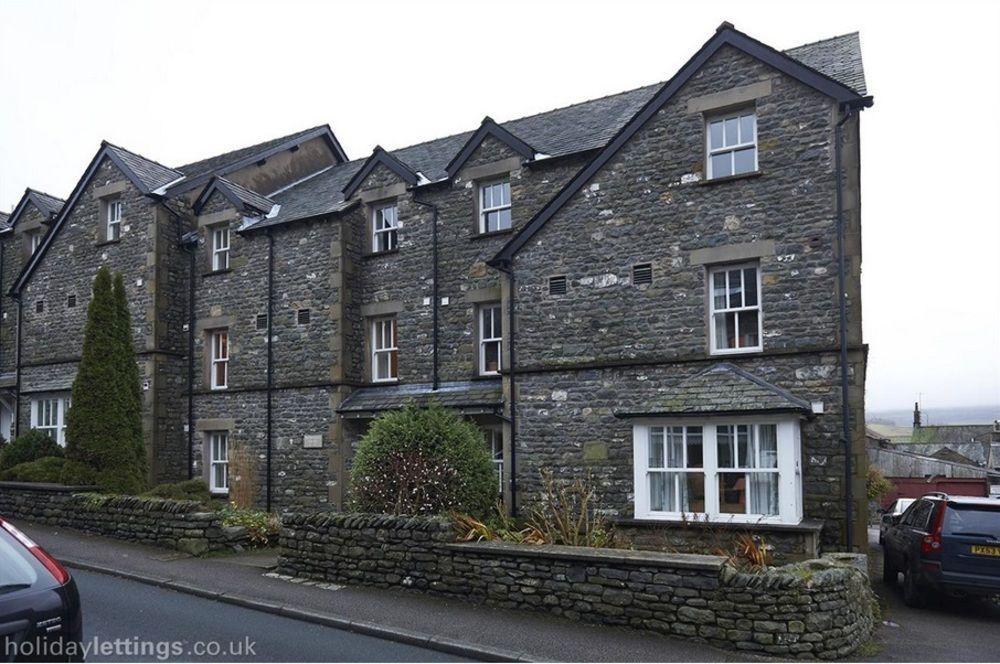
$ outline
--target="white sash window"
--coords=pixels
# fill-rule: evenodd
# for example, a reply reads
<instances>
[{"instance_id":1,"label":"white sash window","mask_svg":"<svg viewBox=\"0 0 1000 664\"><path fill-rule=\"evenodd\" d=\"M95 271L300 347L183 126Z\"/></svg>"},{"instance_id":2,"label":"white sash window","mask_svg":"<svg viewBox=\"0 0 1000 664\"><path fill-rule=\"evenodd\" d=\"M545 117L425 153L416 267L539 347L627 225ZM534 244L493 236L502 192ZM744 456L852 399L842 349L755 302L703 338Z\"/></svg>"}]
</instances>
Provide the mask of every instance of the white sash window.
<instances>
[{"instance_id":1,"label":"white sash window","mask_svg":"<svg viewBox=\"0 0 1000 664\"><path fill-rule=\"evenodd\" d=\"M741 417L698 421L650 420L634 424L635 517L669 520L693 519L716 521L798 523L802 517L800 450L800 432L798 419Z\"/></svg>"},{"instance_id":2,"label":"white sash window","mask_svg":"<svg viewBox=\"0 0 1000 664\"><path fill-rule=\"evenodd\" d=\"M65 446L66 414L70 405L70 395L62 394L41 395L31 400L30 427L44 433L61 446Z\"/></svg>"}]
</instances>

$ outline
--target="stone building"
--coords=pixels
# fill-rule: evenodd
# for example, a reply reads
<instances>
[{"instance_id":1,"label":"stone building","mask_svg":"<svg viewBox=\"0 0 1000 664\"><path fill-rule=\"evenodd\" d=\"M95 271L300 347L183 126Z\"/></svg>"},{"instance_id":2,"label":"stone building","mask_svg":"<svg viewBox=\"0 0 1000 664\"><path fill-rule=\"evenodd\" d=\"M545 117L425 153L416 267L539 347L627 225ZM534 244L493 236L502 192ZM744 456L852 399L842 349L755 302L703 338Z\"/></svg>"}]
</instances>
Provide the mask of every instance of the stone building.
<instances>
[{"instance_id":1,"label":"stone building","mask_svg":"<svg viewBox=\"0 0 1000 664\"><path fill-rule=\"evenodd\" d=\"M605 511L639 543L664 538L680 548L707 527L760 530L793 554L816 546L864 546L864 347L861 331L860 266L859 111L869 106L856 33L779 52L724 23L676 74L664 82L500 124L487 116L475 130L388 152L377 146L368 158L349 161L329 127L318 127L174 169L104 142L65 203L29 190L2 228L1 399L15 430L45 428L60 440L93 276L101 263L126 275L144 391L144 427L154 482L200 476L224 493L230 456L241 449L255 461L261 504L280 510L338 509L345 504L351 451L374 416L409 402L439 402L478 422L495 457L499 490L510 510L524 513L538 496L541 469L563 478L593 476Z\"/></svg>"}]
</instances>

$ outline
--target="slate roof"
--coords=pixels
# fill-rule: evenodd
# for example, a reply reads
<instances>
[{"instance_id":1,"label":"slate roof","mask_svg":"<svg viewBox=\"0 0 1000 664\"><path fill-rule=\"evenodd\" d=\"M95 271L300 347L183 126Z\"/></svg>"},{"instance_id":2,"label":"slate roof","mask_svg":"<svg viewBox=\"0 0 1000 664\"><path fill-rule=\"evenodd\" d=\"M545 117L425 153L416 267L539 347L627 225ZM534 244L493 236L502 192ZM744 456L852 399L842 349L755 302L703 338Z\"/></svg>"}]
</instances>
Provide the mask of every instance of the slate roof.
<instances>
[{"instance_id":1,"label":"slate roof","mask_svg":"<svg viewBox=\"0 0 1000 664\"><path fill-rule=\"evenodd\" d=\"M221 177L217 177L213 186L223 190L223 194L232 202L238 202L244 206L248 206L265 214L269 213L275 204L272 200L253 191L237 183ZM210 196L205 196L205 201Z\"/></svg>"},{"instance_id":2,"label":"slate roof","mask_svg":"<svg viewBox=\"0 0 1000 664\"><path fill-rule=\"evenodd\" d=\"M266 141L234 150L180 166L178 170L190 179L212 172L251 156L300 137L311 132L320 129L326 125L320 125Z\"/></svg>"},{"instance_id":3,"label":"slate roof","mask_svg":"<svg viewBox=\"0 0 1000 664\"><path fill-rule=\"evenodd\" d=\"M65 202L64 200L41 191L29 188L28 191L32 199L35 204L43 214L49 217L55 216L61 209Z\"/></svg>"},{"instance_id":4,"label":"slate roof","mask_svg":"<svg viewBox=\"0 0 1000 664\"><path fill-rule=\"evenodd\" d=\"M5 230L9 227L7 222L8 222L10 215L9 213L0 212L0 231Z\"/></svg>"},{"instance_id":5,"label":"slate roof","mask_svg":"<svg viewBox=\"0 0 1000 664\"><path fill-rule=\"evenodd\" d=\"M501 127L543 154L555 157L602 148L663 86L662 82L501 123ZM345 209L343 189L369 158L365 157L330 168L303 182L271 196L282 208L276 216L251 227L257 229L303 218L325 215ZM860 56L860 45L857 32L790 49L786 54L846 85L865 85ZM392 155L433 182L448 177L446 167L474 134L473 130L390 151ZM845 63L836 59L841 56L849 60Z\"/></svg>"},{"instance_id":6,"label":"slate roof","mask_svg":"<svg viewBox=\"0 0 1000 664\"><path fill-rule=\"evenodd\" d=\"M180 171L174 170L155 161L121 147L105 142L107 149L122 161L147 191L152 191L166 184L175 181L183 175Z\"/></svg>"},{"instance_id":7,"label":"slate roof","mask_svg":"<svg viewBox=\"0 0 1000 664\"><path fill-rule=\"evenodd\" d=\"M418 406L427 406L433 403L456 409L498 409L503 403L501 385L498 381L461 381L440 383L438 390L434 391L431 383L423 383L365 387L355 391L338 407L338 412L346 414L361 414L401 408L412 402Z\"/></svg>"},{"instance_id":8,"label":"slate roof","mask_svg":"<svg viewBox=\"0 0 1000 664\"><path fill-rule=\"evenodd\" d=\"M981 425L928 425L913 429L910 443L936 443L941 444L964 443L979 443L990 442L993 434L993 424L983 424Z\"/></svg>"},{"instance_id":9,"label":"slate roof","mask_svg":"<svg viewBox=\"0 0 1000 664\"><path fill-rule=\"evenodd\" d=\"M783 52L806 65L835 79L862 95L867 94L862 58L859 32L854 32L788 49Z\"/></svg>"},{"instance_id":10,"label":"slate roof","mask_svg":"<svg viewBox=\"0 0 1000 664\"><path fill-rule=\"evenodd\" d=\"M632 417L672 415L771 412L796 412L811 413L811 406L809 402L746 371L729 363L718 363L680 382L664 394L657 396L639 407L631 407L628 411L616 412L617 417Z\"/></svg>"}]
</instances>

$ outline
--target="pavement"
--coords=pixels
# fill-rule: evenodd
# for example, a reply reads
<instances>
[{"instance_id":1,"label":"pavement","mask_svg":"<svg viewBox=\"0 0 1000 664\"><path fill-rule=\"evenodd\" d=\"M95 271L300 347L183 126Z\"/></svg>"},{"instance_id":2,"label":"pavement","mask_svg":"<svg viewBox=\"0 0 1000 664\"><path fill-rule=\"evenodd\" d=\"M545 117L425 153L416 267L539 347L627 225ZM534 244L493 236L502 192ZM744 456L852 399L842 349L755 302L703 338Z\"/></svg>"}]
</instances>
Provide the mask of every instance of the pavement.
<instances>
[{"instance_id":1,"label":"pavement","mask_svg":"<svg viewBox=\"0 0 1000 664\"><path fill-rule=\"evenodd\" d=\"M979 600L940 598L933 600L924 609L911 609L903 603L900 586L890 587L882 583L882 550L878 542L878 527L869 530L870 551L869 556L871 582L880 600L883 624L870 647L853 657L855 661L920 662L991 662L1000 659L1000 606Z\"/></svg>"},{"instance_id":2,"label":"pavement","mask_svg":"<svg viewBox=\"0 0 1000 664\"><path fill-rule=\"evenodd\" d=\"M283 617L103 574L74 569L74 577L82 597L86 598L84 637L85 647L98 641L105 650L87 652L87 662L139 661L144 662L164 661L164 655L181 661L266 662L430 662L465 661L460 657L429 649Z\"/></svg>"},{"instance_id":3,"label":"pavement","mask_svg":"<svg viewBox=\"0 0 1000 664\"><path fill-rule=\"evenodd\" d=\"M537 661L714 662L745 661L749 655L720 650L705 644L621 628L580 623L545 614L504 610L473 603L427 596L414 592L310 583L278 577L269 569L277 562L274 551L195 558L173 551L113 540L66 529L16 522L19 527L82 578L81 593L86 624L95 605L99 616L111 598L118 597L109 575L132 582L127 588L154 588L178 592L212 601L191 609L190 618L197 624L202 613L211 618L227 604L260 612L261 627L255 634L274 631L280 618L427 649L469 660L500 661ZM114 609L125 620L138 620L144 615L124 601ZM134 632L147 622L151 630L158 629L153 613L131 626ZM147 595L159 603L161 595Z\"/></svg>"}]
</instances>

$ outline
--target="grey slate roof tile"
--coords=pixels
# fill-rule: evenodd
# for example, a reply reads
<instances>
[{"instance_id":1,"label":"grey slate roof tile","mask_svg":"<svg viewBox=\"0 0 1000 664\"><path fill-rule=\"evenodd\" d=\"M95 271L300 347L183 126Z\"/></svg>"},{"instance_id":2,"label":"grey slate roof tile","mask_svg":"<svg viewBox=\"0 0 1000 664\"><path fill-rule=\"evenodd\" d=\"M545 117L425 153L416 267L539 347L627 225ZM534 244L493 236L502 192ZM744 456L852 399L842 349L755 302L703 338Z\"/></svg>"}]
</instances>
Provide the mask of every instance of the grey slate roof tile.
<instances>
[{"instance_id":1,"label":"grey slate roof tile","mask_svg":"<svg viewBox=\"0 0 1000 664\"><path fill-rule=\"evenodd\" d=\"M10 216L9 213L0 212L0 231L4 230L8 228L8 221Z\"/></svg>"},{"instance_id":2,"label":"grey slate roof tile","mask_svg":"<svg viewBox=\"0 0 1000 664\"><path fill-rule=\"evenodd\" d=\"M718 363L701 372L681 381L665 394L656 396L645 403L628 407L627 411L616 413L619 417L647 415L669 415L731 413L750 413L766 411L812 412L810 403L740 368L728 363Z\"/></svg>"},{"instance_id":3,"label":"grey slate roof tile","mask_svg":"<svg viewBox=\"0 0 1000 664\"><path fill-rule=\"evenodd\" d=\"M154 190L181 177L182 173L121 147L108 143L107 148L122 160L133 173L148 190Z\"/></svg>"},{"instance_id":4,"label":"grey slate roof tile","mask_svg":"<svg viewBox=\"0 0 1000 664\"><path fill-rule=\"evenodd\" d=\"M219 180L221 184L229 189L235 197L239 199L241 202L266 214L272 209L275 203L270 199L237 183L231 181L225 178L220 177Z\"/></svg>"},{"instance_id":5,"label":"grey slate roof tile","mask_svg":"<svg viewBox=\"0 0 1000 664\"><path fill-rule=\"evenodd\" d=\"M366 387L354 391L338 408L339 413L365 413L402 408L411 402L418 406L427 406L433 403L456 409L467 408L494 408L502 405L502 393L500 381L458 381L441 383L438 390L434 391L430 383L408 384Z\"/></svg>"},{"instance_id":6,"label":"grey slate roof tile","mask_svg":"<svg viewBox=\"0 0 1000 664\"><path fill-rule=\"evenodd\" d=\"M60 211L65 202L64 200L41 191L29 188L28 190L31 194L33 200L43 214L47 216L52 217Z\"/></svg>"},{"instance_id":7,"label":"grey slate roof tile","mask_svg":"<svg viewBox=\"0 0 1000 664\"><path fill-rule=\"evenodd\" d=\"M551 156L558 156L602 148L639 110L663 86L662 82L505 122L501 126L542 153ZM344 208L342 189L367 160L368 156L327 169L302 183L272 196L282 207L275 217L255 224L252 229L276 225L292 220L332 213ZM864 94L864 79L858 34L853 33L790 49L784 53ZM447 177L446 166L475 132L469 131L391 151L394 156L432 181Z\"/></svg>"},{"instance_id":8,"label":"grey slate roof tile","mask_svg":"<svg viewBox=\"0 0 1000 664\"><path fill-rule=\"evenodd\" d=\"M178 168L187 178L192 179L200 175L214 171L245 158L301 136L320 128L325 125L319 125L284 136L272 139L253 145L241 148L217 155L198 161L183 165Z\"/></svg>"}]
</instances>

